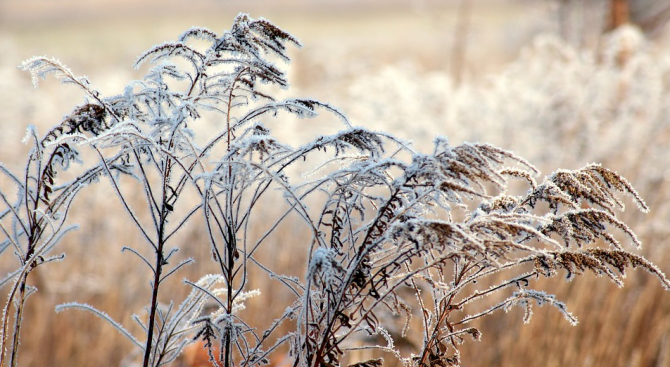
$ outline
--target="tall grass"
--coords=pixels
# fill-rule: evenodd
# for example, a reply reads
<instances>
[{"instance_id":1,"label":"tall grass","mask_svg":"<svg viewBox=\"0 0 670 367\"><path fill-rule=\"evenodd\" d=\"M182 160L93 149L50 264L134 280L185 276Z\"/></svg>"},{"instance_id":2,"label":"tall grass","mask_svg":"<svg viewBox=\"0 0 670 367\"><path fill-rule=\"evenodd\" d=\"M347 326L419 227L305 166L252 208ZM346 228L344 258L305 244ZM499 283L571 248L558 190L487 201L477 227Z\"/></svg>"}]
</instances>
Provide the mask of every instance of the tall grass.
<instances>
[{"instance_id":1,"label":"tall grass","mask_svg":"<svg viewBox=\"0 0 670 367\"><path fill-rule=\"evenodd\" d=\"M431 149L420 151L391 134L353 126L340 110L312 99L275 99L276 87L288 88L288 80L274 62L287 61L286 44L298 45L297 40L265 19L255 20L241 13L230 30L220 35L203 28L191 28L175 41L156 46L138 58L137 68L150 63L145 79L131 82L121 95L106 97L56 60L37 56L22 65L37 78L52 74L84 92L86 100L42 137L31 127L26 138L33 147L24 170L17 174L2 167L9 184L2 186L4 255L15 256L21 265L4 280L10 290L3 319L1 364L18 365L21 336L32 294L39 294L29 281L49 273L48 263L64 259L64 255L52 253L59 245L70 250L68 216L76 210L89 214L96 204L74 200L88 189L105 196L102 220L124 214L128 228L111 230L108 243L121 242L123 257L105 255L107 250L74 249L76 255L98 258L99 267L125 266L129 282L119 281L117 290L100 290L141 301L146 310L138 315L110 315L79 300L59 305L56 310L85 309L109 322L133 349L124 354L125 363L159 366L174 362L186 345L203 339L213 365L264 365L274 353L287 350L294 365L331 366L347 362L357 366L377 366L394 360L408 366L460 365L462 343L482 335L477 325L498 311L520 306L528 323L536 305L552 305L572 325L578 321L557 298L534 287L539 278L568 275L569 281L591 271L622 287L626 268L644 268L658 278L666 290L670 284L658 267L626 248L641 245L635 233L615 215L623 209L622 194L644 211L649 208L624 177L595 163L573 170L560 169L538 180L539 170L519 156L488 144L466 143L454 146L437 136ZM318 136L296 148L271 133L269 118L281 113L313 118L319 109L340 119L337 133ZM62 280L71 287L81 287L86 269L68 269ZM217 127L199 126L205 115L218 121ZM87 329L74 327L70 337L79 339ZM178 271L189 276L181 285L173 279ZM361 350L372 352L369 359L355 359ZM113 348L100 336L101 350ZM135 321L123 327L118 316Z\"/></svg>"}]
</instances>

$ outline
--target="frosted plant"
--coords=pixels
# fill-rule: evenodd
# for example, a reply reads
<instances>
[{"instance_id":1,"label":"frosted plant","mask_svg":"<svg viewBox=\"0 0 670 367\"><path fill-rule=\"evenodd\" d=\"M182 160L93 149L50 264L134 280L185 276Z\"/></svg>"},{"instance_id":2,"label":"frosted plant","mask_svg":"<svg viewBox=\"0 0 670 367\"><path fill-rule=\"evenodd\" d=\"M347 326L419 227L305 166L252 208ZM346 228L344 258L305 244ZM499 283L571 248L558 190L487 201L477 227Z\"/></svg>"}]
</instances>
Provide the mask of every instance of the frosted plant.
<instances>
[{"instance_id":1,"label":"frosted plant","mask_svg":"<svg viewBox=\"0 0 670 367\"><path fill-rule=\"evenodd\" d=\"M396 121L397 116L420 116L415 123L394 125L394 132L414 136L422 145L427 143L422 137L433 131L447 131L451 141L474 140L490 142L515 152L531 161L543 171L557 166L575 168L594 161L613 168L633 182L652 210L647 217L632 209L618 214L619 218L630 225L646 245L657 243L662 246L646 246L642 253L660 264L667 263L663 244L668 232L668 165L669 109L670 88L664 81L668 79L670 59L664 45L645 38L636 27L624 26L605 36L599 48L577 48L553 35L540 35L524 49L518 59L499 72L453 89L447 75L438 71L426 72L393 66L361 77L352 82L351 96L343 102L352 121L371 122ZM519 341L503 330L504 340L496 349L480 354L473 348L468 352L491 362L500 360L497 353L512 346L534 352L535 333L543 331L538 324L528 327L520 326L527 337ZM606 360L605 348L584 350L577 342L565 339L561 348L574 348L581 352L572 354L573 362L587 357ZM502 363L509 363L511 358L522 364L542 360L558 349L544 348L527 359L510 352ZM640 310L644 303L632 288L620 293L611 293L612 298L625 299ZM598 321L581 319L581 331L572 331L583 335L596 328ZM632 348L648 344L626 332ZM479 325L499 330L500 321L490 320ZM578 287L586 290L595 285L598 279L589 279ZM573 285L564 285L554 291L561 293L574 292ZM580 298L572 303L587 307L594 301ZM404 93L417 90L416 98ZM432 95L443 95L442 100L436 100ZM612 355L612 363L619 359Z\"/></svg>"},{"instance_id":2,"label":"frosted plant","mask_svg":"<svg viewBox=\"0 0 670 367\"><path fill-rule=\"evenodd\" d=\"M44 257L65 231L66 213L79 189L104 176L145 243L122 248L150 272L146 316L134 316L142 335L134 335L102 311L85 304L69 303L57 307L86 309L110 322L135 345L142 366L161 366L174 361L187 344L202 339L212 365L253 367L267 364L271 354L287 349L294 366L339 366L356 350L371 349L393 356L409 367L460 365L459 347L468 335L478 340L482 334L471 322L516 305L525 308L524 322L529 322L534 305L554 305L572 325L578 321L558 299L531 287L536 278L566 274L569 280L590 271L606 277L621 287L626 268L643 268L656 276L667 290L670 283L660 270L646 259L627 250L622 238L639 248L640 240L615 214L624 208L621 196L627 196L643 211L649 210L640 196L623 177L595 163L576 170L558 170L537 182L538 171L531 163L508 151L483 143L450 144L445 137L436 138L431 152L419 152L394 135L351 125L342 113L327 104L308 99L275 100L271 87L288 88L288 80L273 61L287 61L286 44L300 45L297 40L268 21L239 14L230 30L219 34L204 28L190 28L175 41L156 46L138 58L137 67L151 64L144 80L131 82L121 95L104 97L84 78L78 78L56 60L39 57L24 62L36 81L49 73L84 90L87 100L40 140L31 132L35 145L23 180L3 169L19 189L19 200L12 203L2 189L4 248L13 247L23 266L6 279L16 282L5 309L3 343L7 338L9 308L16 309L12 349L3 349L1 367L7 355L16 366L26 276L36 265L61 258ZM175 311L172 300L162 292L165 280L195 260L178 258L176 235L191 225L206 233L207 243L190 243L186 246L208 246L219 273L183 282L193 290ZM296 147L274 137L266 120L280 113L313 118L320 109L341 118L341 130ZM266 309L277 318L268 325L259 325L239 311L250 297L264 297L250 287L252 273L265 272L274 284L294 298L285 310ZM277 273L260 261L260 252L303 251L308 254L301 277ZM279 250L265 245L288 218L297 218L306 228L306 238ZM56 186L56 171L80 159L87 168L72 181ZM205 113L219 117L217 131L197 126ZM349 362L358 367L378 367L385 362L380 358ZM510 178L525 185L525 194L514 194L508 186ZM322 159L298 180L289 173ZM481 281L502 274L504 280L488 288ZM132 189L142 194L145 200L137 205L128 198ZM410 352L396 347L401 340L414 338ZM270 220L265 205L281 208L278 215ZM487 297L496 294L503 300L486 307ZM215 306L215 312L204 312L205 302ZM266 231L253 233L260 221Z\"/></svg>"},{"instance_id":3,"label":"frosted plant","mask_svg":"<svg viewBox=\"0 0 670 367\"><path fill-rule=\"evenodd\" d=\"M65 224L74 199L79 191L92 182L97 181L103 170L97 166L77 175L68 175L73 165L81 162L76 138L55 139L65 129L72 133L82 133L98 126L94 121L81 126L74 120L93 120L101 118L102 109L79 109L69 118L49 132L43 138L39 138L34 127L28 127L24 142L33 146L23 172L19 175L13 173L0 163L0 172L3 176L3 187L0 191L0 201L3 205L0 215L0 229L5 237L0 244L0 253L13 253L19 263L19 267L0 280L0 285L10 285L10 292L3 310L2 317L0 365L4 364L9 357L8 365L16 366L23 313L27 298L38 290L27 282L30 273L44 264L64 259L64 254L53 254L52 251L65 235L77 227ZM12 354L6 354L9 345Z\"/></svg>"}]
</instances>

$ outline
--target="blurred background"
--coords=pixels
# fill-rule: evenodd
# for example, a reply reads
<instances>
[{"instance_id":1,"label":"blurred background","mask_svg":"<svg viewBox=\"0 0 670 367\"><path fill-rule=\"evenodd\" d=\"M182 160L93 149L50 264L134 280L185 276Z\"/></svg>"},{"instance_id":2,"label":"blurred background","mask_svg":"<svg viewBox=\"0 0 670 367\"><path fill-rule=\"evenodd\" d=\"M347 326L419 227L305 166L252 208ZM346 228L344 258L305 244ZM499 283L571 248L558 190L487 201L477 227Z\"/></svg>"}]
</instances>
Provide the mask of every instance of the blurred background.
<instances>
[{"instance_id":1,"label":"blurred background","mask_svg":"<svg viewBox=\"0 0 670 367\"><path fill-rule=\"evenodd\" d=\"M132 66L137 56L155 44L173 40L191 26L204 26L218 32L228 29L238 11L266 18L300 39L304 47L291 51L292 63L288 65L291 97L312 97L332 104L346 113L354 124L387 131L414 142L416 149L428 150L435 135L446 135L454 145L464 141L488 142L513 151L533 163L546 175L558 168L578 168L597 161L627 177L652 207L648 215L637 213L633 205L621 216L643 241L642 253L670 274L670 200L670 26L670 2L663 0L340 0L217 0L97 0L0 0L0 161L15 170L23 167L27 147L20 142L30 123L43 133L83 101L79 91L48 78L35 91L27 74L16 67L32 55L54 56L80 75L85 75L105 95L120 94L128 81L143 77ZM148 274L120 248L139 239L128 219L109 216L119 204L102 185L91 187L85 196L87 212L73 213L81 229L68 237L59 250L68 253L66 261L40 268L32 279L41 291L29 300L20 355L21 366L116 366L130 361L131 344L93 315L68 311L55 315L54 305L70 301L90 303L127 326L149 301ZM648 273L630 272L624 289L589 274L568 284L561 278L540 281L538 287L555 293L581 321L573 328L554 309L538 308L531 323L523 326L520 313L498 314L480 323L482 342L465 342L462 358L465 366L670 366L670 296ZM179 276L195 280L207 271L209 254L203 234L193 229L183 241L204 245L184 247L182 252L199 260ZM274 122L274 133L289 140L320 133L322 126L302 121ZM249 301L246 315L263 319L268 302L287 303L269 288L258 301ZM268 259L279 268L295 269L295 256L284 250ZM273 244L287 247L301 235L287 225ZM177 303L190 290L176 279L169 289ZM16 266L10 254L3 254L0 270L3 274Z\"/></svg>"}]
</instances>

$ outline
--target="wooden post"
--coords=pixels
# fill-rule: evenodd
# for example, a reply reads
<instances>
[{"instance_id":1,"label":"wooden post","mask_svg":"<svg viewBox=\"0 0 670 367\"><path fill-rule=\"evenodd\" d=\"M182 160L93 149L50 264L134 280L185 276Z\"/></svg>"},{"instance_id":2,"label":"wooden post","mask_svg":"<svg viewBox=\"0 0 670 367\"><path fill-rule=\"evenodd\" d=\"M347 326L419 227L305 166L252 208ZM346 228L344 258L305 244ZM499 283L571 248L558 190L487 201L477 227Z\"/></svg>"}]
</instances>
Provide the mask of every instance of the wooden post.
<instances>
[{"instance_id":1,"label":"wooden post","mask_svg":"<svg viewBox=\"0 0 670 367\"><path fill-rule=\"evenodd\" d=\"M630 19L630 11L629 7L628 0L610 0L610 20L608 28L609 31L613 30L624 24L628 23Z\"/></svg>"},{"instance_id":2,"label":"wooden post","mask_svg":"<svg viewBox=\"0 0 670 367\"><path fill-rule=\"evenodd\" d=\"M451 72L455 86L459 86L461 83L465 67L466 53L466 48L470 25L470 21L472 8L472 0L461 0L458 7L455 27L451 59Z\"/></svg>"}]
</instances>

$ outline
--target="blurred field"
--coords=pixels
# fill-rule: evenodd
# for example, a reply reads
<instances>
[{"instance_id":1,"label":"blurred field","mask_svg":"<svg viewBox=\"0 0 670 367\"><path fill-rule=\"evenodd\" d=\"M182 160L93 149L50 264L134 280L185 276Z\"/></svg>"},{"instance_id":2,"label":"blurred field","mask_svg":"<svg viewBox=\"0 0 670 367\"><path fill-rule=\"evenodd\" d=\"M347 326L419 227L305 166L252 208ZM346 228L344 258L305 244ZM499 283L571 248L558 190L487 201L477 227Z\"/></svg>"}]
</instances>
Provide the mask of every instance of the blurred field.
<instances>
[{"instance_id":1,"label":"blurred field","mask_svg":"<svg viewBox=\"0 0 670 367\"><path fill-rule=\"evenodd\" d=\"M465 140L490 142L519 153L547 173L559 167L576 168L597 160L625 175L647 200L653 211L644 217L629 209L624 217L645 243L642 252L669 274L668 239L670 174L670 53L664 47L670 38L662 34L632 46L632 66L603 66L610 50L607 39L591 34L584 48L591 51L594 61L582 56L582 49L532 42L540 34L556 34L561 27L555 9L538 1L474 1L467 33L457 33L458 1L318 1L296 0L235 2L231 1L152 1L0 0L0 161L19 169L27 147L19 143L28 124L35 124L43 132L83 100L78 91L49 79L33 90L29 76L15 67L33 54L58 57L79 75L86 75L105 94L119 94L126 82L143 74L131 68L136 57L152 45L171 40L194 24L218 31L226 29L239 11L266 18L300 38L304 49L293 50L289 74L291 96L313 97L333 104L349 115L355 124L385 130L414 141L421 150L434 135L447 135L455 143ZM129 255L119 253L122 246L139 240L129 220L106 215L120 209L118 200L98 184L78 199L87 202L87 211L73 214L82 229L70 235L59 250L68 254L66 261L41 268L34 281L41 291L29 301L20 354L22 366L112 366L122 364L131 345L106 324L88 314L71 311L55 315L54 305L69 301L90 303L128 326L149 300L148 275ZM649 274L631 271L624 290L590 275L567 284L561 279L541 280L539 287L555 293L581 321L573 328L553 309L538 308L530 325L522 325L520 312L501 313L481 324L482 342L465 342L462 358L465 366L670 366L670 297ZM210 270L209 251L201 233L194 229L183 240L182 257L194 257L199 261L172 280L167 291L177 303L190 290L178 281L182 278L194 279ZM262 321L268 315L258 312L269 304L281 310L288 300L268 287L260 298L250 300L246 312ZM273 267L300 275L305 265L289 251L269 251L267 259ZM301 134L318 134L323 127L304 128L299 120L272 124L279 136L299 139ZM451 71L455 36L464 37L462 85L456 86ZM299 246L300 228L287 225L268 247ZM0 265L2 274L15 265L6 253ZM250 289L263 286L265 279L260 276Z\"/></svg>"}]
</instances>

